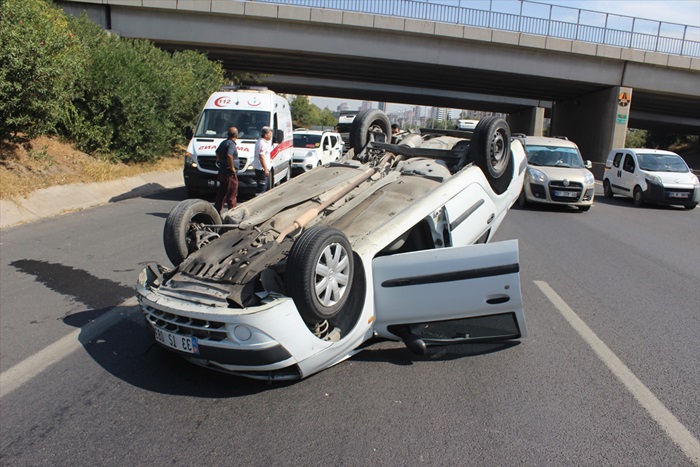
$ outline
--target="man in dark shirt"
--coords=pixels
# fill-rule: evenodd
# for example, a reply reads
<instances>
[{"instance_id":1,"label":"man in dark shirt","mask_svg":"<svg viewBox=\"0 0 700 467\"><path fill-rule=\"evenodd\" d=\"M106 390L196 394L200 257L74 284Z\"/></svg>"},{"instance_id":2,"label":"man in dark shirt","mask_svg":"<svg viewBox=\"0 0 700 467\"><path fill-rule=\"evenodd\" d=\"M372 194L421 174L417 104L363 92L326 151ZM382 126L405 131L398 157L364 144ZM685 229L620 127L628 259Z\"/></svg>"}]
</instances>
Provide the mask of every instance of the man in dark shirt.
<instances>
[{"instance_id":1,"label":"man in dark shirt","mask_svg":"<svg viewBox=\"0 0 700 467\"><path fill-rule=\"evenodd\" d=\"M237 172L239 163L236 146L236 140L238 136L238 131L236 127L230 127L228 130L228 138L222 142L216 150L216 154L218 169L218 176L219 186L216 197L215 204L215 208L218 212L222 211L225 204L231 209L235 207L237 198L238 188Z\"/></svg>"}]
</instances>

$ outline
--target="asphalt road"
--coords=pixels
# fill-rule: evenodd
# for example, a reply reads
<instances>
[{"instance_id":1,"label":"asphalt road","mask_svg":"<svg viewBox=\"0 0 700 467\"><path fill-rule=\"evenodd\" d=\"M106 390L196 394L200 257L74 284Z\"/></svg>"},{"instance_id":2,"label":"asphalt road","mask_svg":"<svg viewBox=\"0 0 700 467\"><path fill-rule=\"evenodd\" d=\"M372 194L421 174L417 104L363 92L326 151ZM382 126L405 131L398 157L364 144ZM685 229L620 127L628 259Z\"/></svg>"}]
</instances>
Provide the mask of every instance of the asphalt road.
<instances>
[{"instance_id":1,"label":"asphalt road","mask_svg":"<svg viewBox=\"0 0 700 467\"><path fill-rule=\"evenodd\" d=\"M494 240L519 238L523 299L530 335L519 344L434 347L425 358L412 356L400 343L377 344L351 359L300 382L270 385L197 368L154 345L133 302L137 272L150 261L167 262L160 239L167 212L184 196L184 190L173 190L3 230L0 242L0 464L5 465L322 465L375 466L416 465L554 465L700 465L700 251L700 209L635 208L629 200L597 198L594 208L585 214L572 209L512 209Z\"/></svg>"}]
</instances>

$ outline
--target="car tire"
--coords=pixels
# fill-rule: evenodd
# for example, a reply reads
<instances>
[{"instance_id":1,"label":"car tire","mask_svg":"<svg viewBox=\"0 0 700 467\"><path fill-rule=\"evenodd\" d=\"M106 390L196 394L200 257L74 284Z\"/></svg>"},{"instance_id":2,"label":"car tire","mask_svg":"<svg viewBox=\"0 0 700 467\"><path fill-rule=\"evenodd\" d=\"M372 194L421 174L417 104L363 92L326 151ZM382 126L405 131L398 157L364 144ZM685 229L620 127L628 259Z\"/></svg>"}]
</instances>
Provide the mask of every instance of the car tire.
<instances>
[{"instance_id":1,"label":"car tire","mask_svg":"<svg viewBox=\"0 0 700 467\"><path fill-rule=\"evenodd\" d=\"M511 134L508 124L502 117L488 117L480 120L474 131L470 146L470 154L472 159L482 170L493 190L500 195L506 191L511 181L513 174L513 159L510 147Z\"/></svg>"},{"instance_id":2,"label":"car tire","mask_svg":"<svg viewBox=\"0 0 700 467\"><path fill-rule=\"evenodd\" d=\"M587 205L583 206L578 206L578 209L583 212L586 212L590 210L591 206L590 205Z\"/></svg>"},{"instance_id":3,"label":"car tire","mask_svg":"<svg viewBox=\"0 0 700 467\"><path fill-rule=\"evenodd\" d=\"M603 180L604 196L607 198L613 198L614 194L611 187L610 181L607 179Z\"/></svg>"},{"instance_id":4,"label":"car tire","mask_svg":"<svg viewBox=\"0 0 700 467\"><path fill-rule=\"evenodd\" d=\"M340 230L326 226L316 226L306 231L294 242L287 261L286 285L288 294L293 300L303 320L308 323L314 323L334 318L340 312L350 295L354 272L354 260L352 250L348 239Z\"/></svg>"},{"instance_id":5,"label":"car tire","mask_svg":"<svg viewBox=\"0 0 700 467\"><path fill-rule=\"evenodd\" d=\"M641 206L644 204L643 193L640 187L638 185L634 187L633 194L633 201L635 206Z\"/></svg>"},{"instance_id":6,"label":"car tire","mask_svg":"<svg viewBox=\"0 0 700 467\"><path fill-rule=\"evenodd\" d=\"M216 228L206 229L205 225L222 224L221 216L209 202L199 199L189 199L181 202L172 209L166 220L163 233L163 241L166 253L173 265L177 266L188 256L199 248L193 235L193 230L208 230L213 233L219 232Z\"/></svg>"},{"instance_id":7,"label":"car tire","mask_svg":"<svg viewBox=\"0 0 700 467\"><path fill-rule=\"evenodd\" d=\"M355 155L359 154L369 141L375 140L375 133L384 133L384 141L389 141L389 137L391 124L387 116L383 111L376 109L366 109L359 112L352 122L350 132L350 139Z\"/></svg>"},{"instance_id":8,"label":"car tire","mask_svg":"<svg viewBox=\"0 0 700 467\"><path fill-rule=\"evenodd\" d=\"M524 208L528 207L528 201L526 197L525 189L524 186L518 198L518 203L519 207Z\"/></svg>"}]
</instances>

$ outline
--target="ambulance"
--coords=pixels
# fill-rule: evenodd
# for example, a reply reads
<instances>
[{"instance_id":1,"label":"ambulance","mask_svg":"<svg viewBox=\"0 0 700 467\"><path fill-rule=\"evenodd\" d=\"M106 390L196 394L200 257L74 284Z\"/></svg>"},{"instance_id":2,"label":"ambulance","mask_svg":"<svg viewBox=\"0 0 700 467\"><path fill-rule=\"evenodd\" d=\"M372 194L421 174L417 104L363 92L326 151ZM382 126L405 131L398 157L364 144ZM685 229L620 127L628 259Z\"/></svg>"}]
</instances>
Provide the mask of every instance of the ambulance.
<instances>
[{"instance_id":1,"label":"ambulance","mask_svg":"<svg viewBox=\"0 0 700 467\"><path fill-rule=\"evenodd\" d=\"M190 141L186 153L183 174L188 197L195 198L203 192L216 192L219 183L217 179L218 169L215 151L221 142L227 138L228 127L238 128L237 150L239 159L238 179L239 183L239 193L254 193L256 188L255 175L253 164L254 149L262 128L268 125L273 131L273 148L271 154L272 165L268 182L270 188L290 178L293 146L293 131L291 114L289 104L285 98L263 87L223 87L221 91L213 93L206 102L194 129L186 128L186 136Z\"/></svg>"}]
</instances>

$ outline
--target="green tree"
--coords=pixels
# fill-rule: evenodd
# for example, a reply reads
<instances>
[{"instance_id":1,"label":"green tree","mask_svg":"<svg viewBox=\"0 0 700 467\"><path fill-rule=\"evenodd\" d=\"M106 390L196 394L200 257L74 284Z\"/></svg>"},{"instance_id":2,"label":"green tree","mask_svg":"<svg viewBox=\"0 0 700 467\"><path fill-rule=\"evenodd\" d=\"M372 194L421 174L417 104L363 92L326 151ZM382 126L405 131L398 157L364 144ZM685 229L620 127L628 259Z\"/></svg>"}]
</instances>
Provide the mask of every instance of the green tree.
<instances>
[{"instance_id":1,"label":"green tree","mask_svg":"<svg viewBox=\"0 0 700 467\"><path fill-rule=\"evenodd\" d=\"M334 127L337 125L338 121L337 117L333 113L333 112L327 107L320 111L320 125L327 127Z\"/></svg>"},{"instance_id":2,"label":"green tree","mask_svg":"<svg viewBox=\"0 0 700 467\"><path fill-rule=\"evenodd\" d=\"M634 129L628 129L625 140L625 147L630 148L644 148L647 143L647 136L648 132L646 130Z\"/></svg>"},{"instance_id":3,"label":"green tree","mask_svg":"<svg viewBox=\"0 0 700 467\"><path fill-rule=\"evenodd\" d=\"M308 127L313 126L318 119L318 109L315 105L311 104L307 96L296 95L290 102L290 107L294 128L303 127Z\"/></svg>"}]
</instances>

